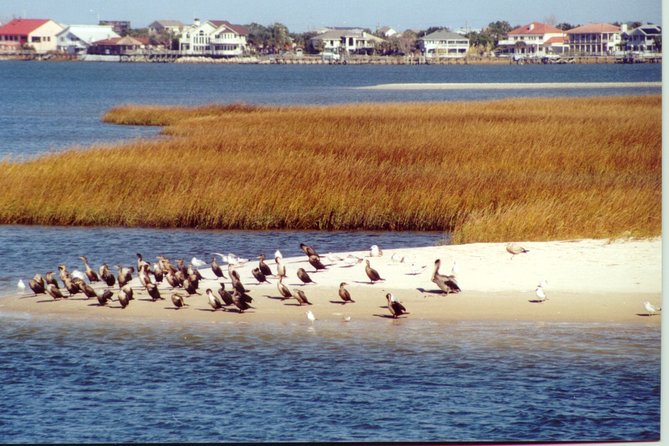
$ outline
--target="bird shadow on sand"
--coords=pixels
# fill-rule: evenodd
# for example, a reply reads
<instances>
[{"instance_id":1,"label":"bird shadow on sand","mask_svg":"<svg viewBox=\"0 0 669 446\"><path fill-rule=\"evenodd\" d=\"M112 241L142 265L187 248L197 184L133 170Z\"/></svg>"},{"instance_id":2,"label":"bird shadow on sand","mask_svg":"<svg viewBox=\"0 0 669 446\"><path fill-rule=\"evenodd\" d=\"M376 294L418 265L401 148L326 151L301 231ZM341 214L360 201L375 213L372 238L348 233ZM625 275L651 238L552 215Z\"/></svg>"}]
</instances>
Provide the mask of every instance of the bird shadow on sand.
<instances>
[{"instance_id":1,"label":"bird shadow on sand","mask_svg":"<svg viewBox=\"0 0 669 446\"><path fill-rule=\"evenodd\" d=\"M416 288L417 290L418 291L425 294L429 294L446 295L450 293L445 293L444 291L439 289L427 290L424 288ZM455 294L453 293L452 293L450 294Z\"/></svg>"},{"instance_id":2,"label":"bird shadow on sand","mask_svg":"<svg viewBox=\"0 0 669 446\"><path fill-rule=\"evenodd\" d=\"M535 299L533 300L528 300L528 302L533 303L543 303L546 301L544 300Z\"/></svg>"},{"instance_id":3,"label":"bird shadow on sand","mask_svg":"<svg viewBox=\"0 0 669 446\"><path fill-rule=\"evenodd\" d=\"M645 317L659 316L661 314L655 313L656 314L650 313L639 313L635 314L638 316Z\"/></svg>"},{"instance_id":4,"label":"bird shadow on sand","mask_svg":"<svg viewBox=\"0 0 669 446\"><path fill-rule=\"evenodd\" d=\"M391 319L403 319L407 317L397 316L399 317L394 317L391 315L373 314L373 316L382 318Z\"/></svg>"},{"instance_id":5,"label":"bird shadow on sand","mask_svg":"<svg viewBox=\"0 0 669 446\"><path fill-rule=\"evenodd\" d=\"M50 299L40 300L36 301L36 303L40 303L55 302L62 300L68 300L65 298L63 299Z\"/></svg>"},{"instance_id":6,"label":"bird shadow on sand","mask_svg":"<svg viewBox=\"0 0 669 446\"><path fill-rule=\"evenodd\" d=\"M291 299L289 298L288 298L277 296L263 295L263 297L266 297L270 299L283 301L286 300Z\"/></svg>"},{"instance_id":7,"label":"bird shadow on sand","mask_svg":"<svg viewBox=\"0 0 669 446\"><path fill-rule=\"evenodd\" d=\"M346 305L348 303L356 303L353 301L349 302L343 301L339 301L331 300L328 302L335 304Z\"/></svg>"},{"instance_id":8,"label":"bird shadow on sand","mask_svg":"<svg viewBox=\"0 0 669 446\"><path fill-rule=\"evenodd\" d=\"M170 307L163 307L163 309L172 310L183 310L188 308L180 307L176 307L172 306Z\"/></svg>"}]
</instances>

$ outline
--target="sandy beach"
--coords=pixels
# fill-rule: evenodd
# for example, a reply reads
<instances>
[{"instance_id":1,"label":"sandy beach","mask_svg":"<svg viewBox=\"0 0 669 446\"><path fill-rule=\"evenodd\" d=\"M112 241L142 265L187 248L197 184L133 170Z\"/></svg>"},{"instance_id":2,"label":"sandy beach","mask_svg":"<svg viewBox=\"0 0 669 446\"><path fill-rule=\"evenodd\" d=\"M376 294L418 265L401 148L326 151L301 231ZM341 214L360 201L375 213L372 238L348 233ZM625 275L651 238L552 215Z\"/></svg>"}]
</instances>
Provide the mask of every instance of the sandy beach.
<instances>
[{"instance_id":1,"label":"sandy beach","mask_svg":"<svg viewBox=\"0 0 669 446\"><path fill-rule=\"evenodd\" d=\"M512 321L610 322L660 324L662 316L649 314L644 307L644 300L661 308L662 238L637 240L585 240L542 242L517 242L530 252L512 256L505 249L507 243L479 243L410 249L382 250L381 256L371 256L370 250L347 253L319 253L327 268L318 272L307 262L307 255L283 259L288 274L284 282L292 291L302 290L313 305L300 306L295 299L281 300L275 276L267 278L271 283L259 283L250 272L259 262L253 258L235 267L253 299L252 308L241 314L233 307L228 311L211 311L205 291L209 287L216 293L220 286L209 266L198 268L204 278L197 290L202 294L186 297L187 307L176 310L169 298L174 292L165 281L158 286L165 300L153 302L142 288L135 273L132 283L136 298L123 310L117 300L118 286L114 287L114 301L103 307L94 298L88 299L82 294L56 301L47 294L34 295L28 287L25 292L0 298L0 312L16 312L49 317L118 320L138 319L182 322L227 320L234 321L307 321L306 312L311 309L317 320L391 320L385 297L390 292L403 303L409 313L400 317L405 320L487 320ZM456 294L443 294L431 280L435 259L441 259L441 274L450 274L455 263L457 281L462 291ZM346 282L354 303L344 304L337 294L340 282ZM372 284L364 271L366 259L384 280ZM300 266L307 271L315 283L303 284L295 274ZM539 303L534 289L544 280L545 301ZM333 257L345 258L349 254L359 257L361 262L350 265ZM267 264L276 273L276 262L268 260ZM230 279L225 279L226 289L231 290ZM98 292L107 287L95 283Z\"/></svg>"}]
</instances>

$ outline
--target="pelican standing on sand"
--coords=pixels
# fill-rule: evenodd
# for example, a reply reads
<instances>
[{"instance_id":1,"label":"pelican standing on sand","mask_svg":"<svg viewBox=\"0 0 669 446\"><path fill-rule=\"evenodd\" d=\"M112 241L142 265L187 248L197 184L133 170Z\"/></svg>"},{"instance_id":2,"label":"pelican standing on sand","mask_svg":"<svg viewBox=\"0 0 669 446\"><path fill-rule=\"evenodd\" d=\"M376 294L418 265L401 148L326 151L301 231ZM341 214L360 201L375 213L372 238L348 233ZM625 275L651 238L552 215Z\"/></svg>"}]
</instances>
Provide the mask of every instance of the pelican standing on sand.
<instances>
[{"instance_id":1,"label":"pelican standing on sand","mask_svg":"<svg viewBox=\"0 0 669 446\"><path fill-rule=\"evenodd\" d=\"M221 267L220 266L216 260L216 257L212 255L211 265L211 269L214 274L217 278L225 278L224 274Z\"/></svg>"},{"instance_id":2,"label":"pelican standing on sand","mask_svg":"<svg viewBox=\"0 0 669 446\"><path fill-rule=\"evenodd\" d=\"M265 262L265 255L261 253L258 257L259 261L258 267L261 272L266 276L272 276L273 274L270 268Z\"/></svg>"},{"instance_id":3,"label":"pelican standing on sand","mask_svg":"<svg viewBox=\"0 0 669 446\"><path fill-rule=\"evenodd\" d=\"M313 256L319 257L319 256L313 247L310 246L303 243L300 243L300 248L306 255L310 257Z\"/></svg>"},{"instance_id":4,"label":"pelican standing on sand","mask_svg":"<svg viewBox=\"0 0 669 446\"><path fill-rule=\"evenodd\" d=\"M279 277L286 277L286 269L281 256L278 256L274 258L277 266L277 272L276 276Z\"/></svg>"},{"instance_id":5,"label":"pelican standing on sand","mask_svg":"<svg viewBox=\"0 0 669 446\"><path fill-rule=\"evenodd\" d=\"M512 255L511 258L512 260L515 255L528 252L530 251L526 249L520 245L516 243L508 243L506 246L506 251Z\"/></svg>"},{"instance_id":6,"label":"pelican standing on sand","mask_svg":"<svg viewBox=\"0 0 669 446\"><path fill-rule=\"evenodd\" d=\"M316 270L317 271L321 270L326 269L325 265L321 262L319 257L315 255L311 255L310 257L309 255L309 262Z\"/></svg>"},{"instance_id":7,"label":"pelican standing on sand","mask_svg":"<svg viewBox=\"0 0 669 446\"><path fill-rule=\"evenodd\" d=\"M44 294L46 293L45 284L44 280L40 274L34 274L36 275L32 278L34 279L29 280L28 284L31 289L35 295L40 294Z\"/></svg>"},{"instance_id":8,"label":"pelican standing on sand","mask_svg":"<svg viewBox=\"0 0 669 446\"><path fill-rule=\"evenodd\" d=\"M225 291L225 286L223 282L220 282L221 287L218 291L218 293L222 300L224 305L227 306L233 305L233 299L231 294L226 289Z\"/></svg>"},{"instance_id":9,"label":"pelican standing on sand","mask_svg":"<svg viewBox=\"0 0 669 446\"><path fill-rule=\"evenodd\" d=\"M206 289L206 293L208 297L208 302L211 307L212 307L213 311L224 308L223 307L222 302L214 295L211 289Z\"/></svg>"},{"instance_id":10,"label":"pelican standing on sand","mask_svg":"<svg viewBox=\"0 0 669 446\"><path fill-rule=\"evenodd\" d=\"M247 299L248 295L241 294L237 289L235 289L232 296L234 305L238 308L240 314L246 310L253 307L250 306Z\"/></svg>"},{"instance_id":11,"label":"pelican standing on sand","mask_svg":"<svg viewBox=\"0 0 669 446\"><path fill-rule=\"evenodd\" d=\"M55 300L66 298L68 296L64 296L58 288L51 284L47 284L46 287L46 292Z\"/></svg>"},{"instance_id":12,"label":"pelican standing on sand","mask_svg":"<svg viewBox=\"0 0 669 446\"><path fill-rule=\"evenodd\" d=\"M187 305L184 301L183 297L179 294L175 293L171 295L171 300L176 309L179 309Z\"/></svg>"},{"instance_id":13,"label":"pelican standing on sand","mask_svg":"<svg viewBox=\"0 0 669 446\"><path fill-rule=\"evenodd\" d=\"M452 293L457 293L461 291L461 290L454 275L444 275L439 273L439 269L441 264L441 259L436 259L434 263L434 268L433 275L431 280L444 292L447 294Z\"/></svg>"},{"instance_id":14,"label":"pelican standing on sand","mask_svg":"<svg viewBox=\"0 0 669 446\"><path fill-rule=\"evenodd\" d=\"M295 298L301 306L305 304L312 305L312 303L308 301L308 300L305 294L302 290L297 290L295 295L294 293Z\"/></svg>"},{"instance_id":15,"label":"pelican standing on sand","mask_svg":"<svg viewBox=\"0 0 669 446\"><path fill-rule=\"evenodd\" d=\"M85 268L85 273L90 283L91 282L95 282L100 281L100 280L97 274L91 267L86 256L80 256L79 258L83 261Z\"/></svg>"},{"instance_id":16,"label":"pelican standing on sand","mask_svg":"<svg viewBox=\"0 0 669 446\"><path fill-rule=\"evenodd\" d=\"M349 302L354 303L349 292L344 286L349 285L345 282L341 282L339 288L338 293L340 297L344 302L344 304L349 303Z\"/></svg>"},{"instance_id":17,"label":"pelican standing on sand","mask_svg":"<svg viewBox=\"0 0 669 446\"><path fill-rule=\"evenodd\" d=\"M289 288L284 284L282 283L283 277L284 276L281 276L278 283L277 284L277 288L281 296L281 300L289 299L289 298L293 297L293 295Z\"/></svg>"},{"instance_id":18,"label":"pelican standing on sand","mask_svg":"<svg viewBox=\"0 0 669 446\"><path fill-rule=\"evenodd\" d=\"M409 314L404 306L400 302L392 293L387 293L386 297L388 304L388 308L393 318L397 318L403 314Z\"/></svg>"},{"instance_id":19,"label":"pelican standing on sand","mask_svg":"<svg viewBox=\"0 0 669 446\"><path fill-rule=\"evenodd\" d=\"M261 269L257 267L252 270L252 274L256 280L260 283L272 283L267 280L265 274L260 270Z\"/></svg>"},{"instance_id":20,"label":"pelican standing on sand","mask_svg":"<svg viewBox=\"0 0 669 446\"><path fill-rule=\"evenodd\" d=\"M111 290L107 289L102 294L97 296L97 300L98 300L100 306L106 306L107 302L112 300L112 298L113 294Z\"/></svg>"},{"instance_id":21,"label":"pelican standing on sand","mask_svg":"<svg viewBox=\"0 0 669 446\"><path fill-rule=\"evenodd\" d=\"M311 283L315 283L310 277L304 268L298 268L297 272L297 276L304 284Z\"/></svg>"},{"instance_id":22,"label":"pelican standing on sand","mask_svg":"<svg viewBox=\"0 0 669 446\"><path fill-rule=\"evenodd\" d=\"M378 272L370 266L370 263L368 259L365 260L366 265L365 267L365 271L372 284L378 281L381 281L386 280L381 278Z\"/></svg>"}]
</instances>

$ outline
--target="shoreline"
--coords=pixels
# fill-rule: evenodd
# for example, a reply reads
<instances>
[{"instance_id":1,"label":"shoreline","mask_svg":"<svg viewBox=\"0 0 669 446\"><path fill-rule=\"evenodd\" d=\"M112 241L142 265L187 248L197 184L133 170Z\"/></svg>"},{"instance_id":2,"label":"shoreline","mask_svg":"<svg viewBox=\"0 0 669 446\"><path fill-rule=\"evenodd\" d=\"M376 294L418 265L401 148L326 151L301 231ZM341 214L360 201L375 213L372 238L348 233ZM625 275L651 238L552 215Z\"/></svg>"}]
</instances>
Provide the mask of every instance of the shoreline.
<instances>
[{"instance_id":1,"label":"shoreline","mask_svg":"<svg viewBox=\"0 0 669 446\"><path fill-rule=\"evenodd\" d=\"M371 284L364 270L365 261L348 266L343 262L327 260L328 253L320 253L327 269L315 273L305 256L284 259L288 275L284 282L292 291L302 290L314 305L299 306L295 299L280 300L275 278L269 277L270 284L258 284L250 271L259 264L255 258L236 268L244 285L253 298L252 309L240 314L236 311L211 311L205 291L209 287L215 292L220 288L208 265L199 269L204 277L198 289L201 294L185 298L189 306L176 311L170 299L173 292L165 282L158 287L164 300L153 302L141 287L135 273L131 283L136 298L123 310L116 300L102 308L95 298L88 299L82 294L58 301L43 293L33 298L31 291L0 298L0 313L21 314L69 319L167 321L171 323L207 322L245 322L294 321L308 323L305 312L310 309L316 316L316 321L351 321L393 320L386 306L385 294L391 292L403 303L410 314L399 317L403 321L480 321L603 322L639 323L655 326L661 323L661 313L649 317L643 305L645 300L661 308L662 242L660 237L646 240L587 240L521 243L529 252L512 256L505 249L506 243L481 243L387 250L379 257L370 257L369 251L356 251L351 253L370 262L385 280ZM430 279L437 257L442 261L441 274L449 274L454 261L458 269L456 275L462 293L443 295ZM337 293L340 282L345 282L355 303L343 304ZM299 267L305 268L316 284L303 284L295 275ZM544 288L548 300L536 303L535 288L543 280L547 282ZM426 267L418 274L411 274L411 264ZM275 261L266 261L275 273ZM119 291L116 285L113 289L115 300ZM230 282L222 280L230 291ZM96 290L107 288L96 284ZM349 253L337 253L342 258Z\"/></svg>"}]
</instances>

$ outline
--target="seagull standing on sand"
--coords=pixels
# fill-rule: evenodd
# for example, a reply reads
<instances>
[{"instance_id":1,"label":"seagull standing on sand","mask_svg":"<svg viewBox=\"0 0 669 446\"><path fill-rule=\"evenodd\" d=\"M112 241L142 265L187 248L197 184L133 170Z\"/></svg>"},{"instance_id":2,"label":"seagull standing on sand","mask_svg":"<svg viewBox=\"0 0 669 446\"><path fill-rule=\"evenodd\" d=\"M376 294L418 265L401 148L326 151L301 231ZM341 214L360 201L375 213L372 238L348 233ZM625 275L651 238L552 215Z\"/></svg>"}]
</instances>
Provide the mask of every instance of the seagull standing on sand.
<instances>
[{"instance_id":1,"label":"seagull standing on sand","mask_svg":"<svg viewBox=\"0 0 669 446\"><path fill-rule=\"evenodd\" d=\"M546 281L541 281L535 290L535 293L539 302L543 302L548 299L545 293L544 288L546 285Z\"/></svg>"},{"instance_id":2,"label":"seagull standing on sand","mask_svg":"<svg viewBox=\"0 0 669 446\"><path fill-rule=\"evenodd\" d=\"M308 320L313 324L313 323L316 319L315 315L314 314L311 310L307 310L309 311L306 311L306 315Z\"/></svg>"},{"instance_id":3,"label":"seagull standing on sand","mask_svg":"<svg viewBox=\"0 0 669 446\"><path fill-rule=\"evenodd\" d=\"M380 249L378 245L372 245L370 248L370 257L377 257L382 256L382 252L381 247Z\"/></svg>"},{"instance_id":4,"label":"seagull standing on sand","mask_svg":"<svg viewBox=\"0 0 669 446\"><path fill-rule=\"evenodd\" d=\"M26 288L26 286L22 279L20 279L17 284L17 288L21 291L19 292L24 292Z\"/></svg>"},{"instance_id":5,"label":"seagull standing on sand","mask_svg":"<svg viewBox=\"0 0 669 446\"><path fill-rule=\"evenodd\" d=\"M528 252L530 251L526 249L520 245L516 243L508 243L506 246L506 251L512 255L511 258L512 260L515 255Z\"/></svg>"},{"instance_id":6,"label":"seagull standing on sand","mask_svg":"<svg viewBox=\"0 0 669 446\"><path fill-rule=\"evenodd\" d=\"M281 256L277 256L276 255L275 260L277 267L277 272L276 276L279 277L286 277L286 269Z\"/></svg>"},{"instance_id":7,"label":"seagull standing on sand","mask_svg":"<svg viewBox=\"0 0 669 446\"><path fill-rule=\"evenodd\" d=\"M661 311L661 308L658 308L652 305L649 301L645 301L644 303L644 307L646 311L647 311L649 315L653 315L657 314L658 311Z\"/></svg>"}]
</instances>

